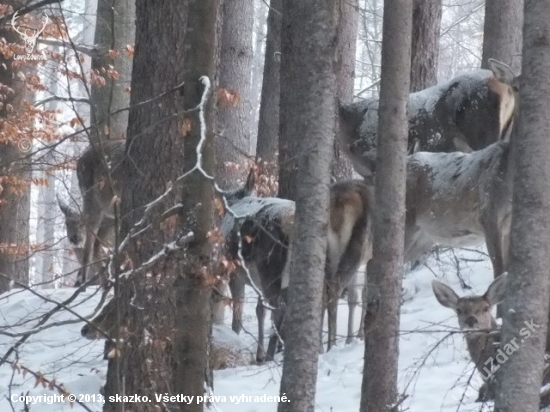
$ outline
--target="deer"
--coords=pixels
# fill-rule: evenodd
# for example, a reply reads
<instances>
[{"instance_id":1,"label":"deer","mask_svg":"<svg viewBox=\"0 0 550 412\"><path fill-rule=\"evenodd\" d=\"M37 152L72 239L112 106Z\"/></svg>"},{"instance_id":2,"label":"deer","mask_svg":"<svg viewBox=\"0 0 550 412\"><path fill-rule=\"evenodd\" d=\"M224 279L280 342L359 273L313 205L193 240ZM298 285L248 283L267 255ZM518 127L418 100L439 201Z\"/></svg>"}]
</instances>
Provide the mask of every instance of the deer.
<instances>
[{"instance_id":1,"label":"deer","mask_svg":"<svg viewBox=\"0 0 550 412\"><path fill-rule=\"evenodd\" d=\"M479 69L418 92L409 95L409 128L408 141L409 151L446 152L460 151L468 153L482 149L500 140L510 132L513 118L515 99L506 80L501 77L502 73L499 68L492 65L489 70ZM356 171L365 178L371 179L375 174L376 151L378 135L378 98L371 98L349 104L339 103L339 118L340 132L338 136L339 144L352 162Z\"/></svg>"},{"instance_id":2,"label":"deer","mask_svg":"<svg viewBox=\"0 0 550 412\"><path fill-rule=\"evenodd\" d=\"M263 299L274 309L275 329L281 333L284 319L284 298L288 284L287 263L289 259L289 245L293 230L295 206L294 202L286 199L246 197L232 206L232 214L226 215L222 224L222 235L226 238L227 256L231 259L242 258L251 275L250 281L261 291L262 297L258 302L256 309L258 321L258 339L257 360L261 362L273 359L277 344L277 335L271 335L267 353L264 348L264 325L265 309ZM335 183L330 190L330 217L325 274L324 306L328 312L329 336L328 350L335 345L336 339L336 325L338 300L346 287L348 291L348 304L350 308L347 342L353 340L353 314L357 303L356 272L360 265L370 259L372 247L370 210L372 202L372 189L359 179ZM248 279L243 266L238 266L236 273L231 279L230 286L235 304L239 304L244 295L244 284ZM240 310L234 310L232 328L238 333L240 329Z\"/></svg>"},{"instance_id":3,"label":"deer","mask_svg":"<svg viewBox=\"0 0 550 412\"><path fill-rule=\"evenodd\" d=\"M512 157L513 142L506 139L494 143L483 149L469 153L458 152L444 153L416 152L407 158L405 239L404 260L411 261L428 252L436 245L452 247L473 246L485 241L493 267L495 278L504 273L508 264L508 253L512 206L512 191L514 171ZM514 96L518 94L518 78L506 64L493 60L489 60L493 72L500 82L508 87L507 94ZM516 116L520 105L515 105L514 116Z\"/></svg>"},{"instance_id":4,"label":"deer","mask_svg":"<svg viewBox=\"0 0 550 412\"><path fill-rule=\"evenodd\" d=\"M77 174L80 190L83 200L82 214L58 200L59 206L65 216L65 224L69 240L73 246L81 267L78 276L77 285L87 282L89 271L97 271L100 259L102 246L110 247L114 244L115 226L114 203L121 193L120 183L122 179L122 163L125 158L125 140L109 140L102 143L100 147L89 146L77 161Z\"/></svg>"},{"instance_id":5,"label":"deer","mask_svg":"<svg viewBox=\"0 0 550 412\"><path fill-rule=\"evenodd\" d=\"M503 274L490 284L486 292L482 295L459 297L451 287L437 280L432 280L432 287L435 297L442 306L452 309L457 316L460 330L464 333L470 358L478 371L484 379L490 379L499 367L497 359L497 355L499 348L500 335L497 322L491 312L493 307L504 300L507 278L507 274ZM494 399L494 388L492 378L482 395L484 401Z\"/></svg>"}]
</instances>

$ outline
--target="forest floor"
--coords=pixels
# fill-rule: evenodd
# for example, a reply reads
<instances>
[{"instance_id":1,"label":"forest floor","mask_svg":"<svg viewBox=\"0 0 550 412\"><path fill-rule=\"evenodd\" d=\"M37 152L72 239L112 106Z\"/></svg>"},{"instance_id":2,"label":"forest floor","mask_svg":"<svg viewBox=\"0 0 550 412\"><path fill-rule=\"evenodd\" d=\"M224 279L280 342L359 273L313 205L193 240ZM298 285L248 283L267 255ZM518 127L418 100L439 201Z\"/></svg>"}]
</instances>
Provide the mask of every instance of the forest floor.
<instances>
[{"instance_id":1,"label":"forest floor","mask_svg":"<svg viewBox=\"0 0 550 412\"><path fill-rule=\"evenodd\" d=\"M404 280L400 332L399 390L407 396L403 409L412 412L491 411L493 406L475 403L478 388L483 382L469 361L463 336L458 332L458 323L453 311L439 305L432 292L431 281L436 278L449 284L461 295L484 292L492 279L491 264L485 254L474 251L451 251L429 259L426 264L408 273ZM101 411L101 403L96 400L106 375L107 362L103 360L103 341L87 341L79 336L82 322L68 323L76 317L67 311L61 311L48 321L60 324L31 336L18 350L18 365L40 373L47 379L63 385L68 391L79 396L91 411ZM363 365L363 342L358 340L348 345L344 344L347 325L347 303L342 299L339 307L338 322L339 344L329 352L320 355L317 385L316 412L357 412L359 407ZM271 402L254 402L254 397L279 395L279 385L282 371L282 354L278 354L275 362L217 371L214 380L214 393L221 400L211 409L220 412L275 412L278 404ZM20 337L3 336L1 332L19 333L35 328L40 315L54 306L28 291L17 290L0 296L0 358ZM7 401L13 395L51 395L58 393L40 385L35 388L36 380L30 373L23 374L6 364L0 368L0 411L23 411L23 404ZM242 338L255 354L256 319L254 291L248 289ZM101 296L95 289L90 288L72 305L72 309L83 317L92 313ZM30 411L44 412L85 410L82 406L56 403L50 404L42 402L30 406ZM37 291L55 302L66 300L75 289L46 290ZM460 279L472 287L471 291L462 289ZM231 311L226 312L226 323L230 325ZM357 310L355 326L359 326L359 310Z\"/></svg>"}]
</instances>

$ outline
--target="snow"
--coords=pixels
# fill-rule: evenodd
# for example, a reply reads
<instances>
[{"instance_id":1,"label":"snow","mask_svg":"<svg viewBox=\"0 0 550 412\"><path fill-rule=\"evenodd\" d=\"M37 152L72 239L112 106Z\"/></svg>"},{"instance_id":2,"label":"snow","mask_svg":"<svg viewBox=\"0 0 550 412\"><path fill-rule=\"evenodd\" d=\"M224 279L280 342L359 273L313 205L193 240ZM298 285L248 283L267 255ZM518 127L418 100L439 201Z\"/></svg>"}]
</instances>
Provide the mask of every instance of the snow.
<instances>
[{"instance_id":1,"label":"snow","mask_svg":"<svg viewBox=\"0 0 550 412\"><path fill-rule=\"evenodd\" d=\"M457 320L452 311L439 305L431 292L431 281L437 277L451 286L460 294L483 293L492 279L492 268L487 258L475 251L455 251L456 256L468 258L461 261L460 276L474 288L473 292L464 292L461 288L452 251L442 254L438 261L431 257L426 266L408 273L404 280L399 371L399 388L409 396L404 405L412 412L490 410L474 403L481 382L468 358L465 342L460 334L448 334L457 330ZM81 322L69 324L61 324L31 337L18 349L19 364L63 384L69 393L97 395L105 380L107 363L103 359L103 341L87 341L80 336ZM358 340L348 345L344 345L347 323L347 303L341 300L338 315L339 343L333 350L320 356L317 386L316 412L356 412L359 406L363 364L363 343ZM271 402L231 402L230 396L278 396L282 367L282 355L278 354L275 362L258 366L254 365L216 371L214 396L226 396L226 402L219 402L215 409L220 412L275 412L278 404ZM0 296L0 332L16 333L36 328L38 316L55 306L28 291L17 290ZM16 374L8 364L0 367L0 395L10 395L8 387L13 377L11 393L18 395L29 391L29 395L52 395L57 393L41 386L34 388L35 380L31 375ZM244 312L244 331L240 335L242 342L255 352L256 321L255 316L256 301L252 289L248 289ZM68 306L82 316L90 315L99 301L100 294L90 288ZM38 405L31 406L31 410L43 412L84 410L81 406L57 403L49 404L43 402ZM75 289L37 290L54 301L65 301ZM0 335L0 357L19 339ZM62 311L52 317L49 323L75 320L75 315ZM3 396L0 400L0 411L12 410L8 402ZM101 402L87 402L91 411L101 411ZM231 312L226 310L226 324L230 326ZM17 411L22 410L22 404L13 404ZM356 315L356 328L360 321Z\"/></svg>"}]
</instances>

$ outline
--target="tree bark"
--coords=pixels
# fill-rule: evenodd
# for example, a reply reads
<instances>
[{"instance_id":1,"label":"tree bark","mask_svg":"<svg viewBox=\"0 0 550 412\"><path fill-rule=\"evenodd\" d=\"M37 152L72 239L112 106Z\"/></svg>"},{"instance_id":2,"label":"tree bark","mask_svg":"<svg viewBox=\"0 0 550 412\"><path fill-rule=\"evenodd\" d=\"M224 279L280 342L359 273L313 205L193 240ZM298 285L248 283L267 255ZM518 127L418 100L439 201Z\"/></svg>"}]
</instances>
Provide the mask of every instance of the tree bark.
<instances>
[{"instance_id":1,"label":"tree bark","mask_svg":"<svg viewBox=\"0 0 550 412\"><path fill-rule=\"evenodd\" d=\"M506 314L503 322L501 346L515 339L521 345L500 368L500 387L497 393L495 410L500 412L525 411L539 411L539 391L541 384L547 333L548 313L550 293L550 280L548 273L550 262L547 246L550 241L550 216L548 212L550 200L550 144L548 138L550 131L550 120L547 114L550 109L550 83L546 77L550 67L550 3L544 2L526 1L524 12L525 19L523 28L522 71L520 82L520 109L518 127L512 132L513 158L515 170L510 253L509 277L505 307L510 309ZM523 328L531 333L529 338L519 332ZM527 323L539 325L533 329L528 327Z\"/></svg>"},{"instance_id":2,"label":"tree bark","mask_svg":"<svg viewBox=\"0 0 550 412\"><path fill-rule=\"evenodd\" d=\"M283 0L281 80L281 142L296 141L295 152L296 170L289 169L281 162L281 169L288 173L295 173L293 183L296 196L295 231L292 257L290 263L290 277L288 305L289 309L285 329L285 354L281 384L281 395L285 393L290 402L279 403L278 412L314 412L314 406L319 347L319 337L324 279L319 274L324 272L327 238L330 169L333 153L332 149L335 127L334 115L336 79L333 61L336 51L338 16L338 2L307 0L299 1Z\"/></svg>"},{"instance_id":3,"label":"tree bark","mask_svg":"<svg viewBox=\"0 0 550 412\"><path fill-rule=\"evenodd\" d=\"M180 217L183 233L193 233L194 240L186 251L183 260L181 274L176 282L177 312L176 337L175 344L177 359L176 384L177 393L203 396L205 387L213 388L213 375L208 360L211 331L211 313L210 300L212 292L212 286L215 282L212 265L212 245L208 235L214 226L213 183L196 169L183 182L181 201L183 207ZM188 26L185 41L185 58L186 64L184 72L185 87L185 104L188 109L198 106L204 91L195 86L202 75L214 79L217 60L217 43L216 22L220 1L216 0L189 0ZM202 107L206 124L201 125L198 113L191 113L186 120L191 125L184 142L184 171L187 172L193 169L199 160L195 150L201 141L205 142L202 151L202 169L211 176L215 168L213 123L212 118L212 99L210 95ZM181 406L181 412L198 412L203 410L204 404Z\"/></svg>"},{"instance_id":4,"label":"tree bark","mask_svg":"<svg viewBox=\"0 0 550 412\"><path fill-rule=\"evenodd\" d=\"M133 46L135 39L135 24L136 10L135 1L129 0L98 0L97 5L96 24L94 43L101 55L92 58L92 70L96 70L99 75L104 77L106 84L101 86L92 81L91 92L92 111L91 109L91 125L98 127L92 131L91 137L97 136L103 139L110 138L122 138L126 134L128 122L128 110L112 115L111 113L128 107L130 102L130 94L127 89L130 85L132 70L132 58L127 55L126 46ZM118 72L119 78L115 79L108 71L110 65ZM118 55L114 58L110 55L109 50L117 51Z\"/></svg>"},{"instance_id":5,"label":"tree bark","mask_svg":"<svg viewBox=\"0 0 550 412\"><path fill-rule=\"evenodd\" d=\"M442 12L442 7L441 0L414 0L413 5L412 49L411 72L411 92L419 91L429 87L437 83L437 75L439 51L439 36L441 24Z\"/></svg>"},{"instance_id":6,"label":"tree bark","mask_svg":"<svg viewBox=\"0 0 550 412\"><path fill-rule=\"evenodd\" d=\"M411 0L386 0L384 5L381 85L379 112L378 146L375 185L376 194L373 225L373 256L368 265L367 290L367 306L365 320L365 361L360 408L361 412L373 411L377 412L392 411L398 401L397 386L399 346L399 318L403 264L407 143L408 131L408 102L410 82L412 4Z\"/></svg>"},{"instance_id":7,"label":"tree bark","mask_svg":"<svg viewBox=\"0 0 550 412\"><path fill-rule=\"evenodd\" d=\"M29 116L21 116L25 108L22 104L26 96L26 83L17 76L18 72L27 73L34 70L33 65L29 66L25 64L17 68L12 67L12 56L1 56L5 63L0 66L0 95L2 103L0 110L0 273L9 275L11 279L24 284L28 283L29 264L28 259L30 204L30 164L29 151L21 150L22 145L17 143L31 143L32 133L25 133L25 129L33 129L32 121L22 120ZM0 38L5 39L6 44L21 44L21 37L11 29L11 25L0 26ZM0 277L0 294L9 289L9 280ZM20 3L12 2L12 6L16 9L20 7Z\"/></svg>"},{"instance_id":8,"label":"tree bark","mask_svg":"<svg viewBox=\"0 0 550 412\"><path fill-rule=\"evenodd\" d=\"M137 0L136 5L136 45L133 68L131 103L126 151L127 158L123 165L123 177L121 199L121 222L120 239L125 239L137 222L144 218L144 206L159 198L171 184L176 185L176 180L183 170L183 145L185 134L184 120L180 114L185 110L181 90L169 92L184 81L183 49L187 18L187 2L176 0ZM134 403L130 406L133 412L149 411L156 403L154 393L176 393L174 344L176 319L176 305L174 283L181 270L181 262L177 253L166 252L166 256L148 269L132 273L124 282L122 278L115 283L115 297L118 301L117 321L129 326L131 333L120 343L120 356L109 362L105 392L107 396L117 394L138 394L148 396L152 403ZM151 224L151 228L128 240L116 266L123 266L124 270L135 269L161 252L166 244L174 241L179 232L177 219ZM151 216L158 216L181 200L177 189L173 191L156 204ZM106 402L104 411L121 411L124 404ZM136 105L154 98L150 103ZM161 99L157 97L167 92Z\"/></svg>"},{"instance_id":9,"label":"tree bark","mask_svg":"<svg viewBox=\"0 0 550 412\"><path fill-rule=\"evenodd\" d=\"M252 38L254 23L254 0L225 0L223 4L223 16L219 70L219 89L216 119L215 123L217 168L217 178L225 188L235 184L236 178L244 178L247 171L243 164L249 152L250 146L250 124L254 117L251 105L251 76L253 56L252 43ZM238 164L242 167L238 171L227 162Z\"/></svg>"},{"instance_id":10,"label":"tree bark","mask_svg":"<svg viewBox=\"0 0 550 412\"><path fill-rule=\"evenodd\" d=\"M488 59L493 58L506 63L517 73L521 67L522 28L523 16L523 0L486 0L482 60L482 68L488 68Z\"/></svg>"},{"instance_id":11,"label":"tree bark","mask_svg":"<svg viewBox=\"0 0 550 412\"><path fill-rule=\"evenodd\" d=\"M278 169L279 121L280 81L281 37L282 0L271 0L268 13L265 57L261 96L256 154L263 168L269 174L278 175Z\"/></svg>"},{"instance_id":12,"label":"tree bark","mask_svg":"<svg viewBox=\"0 0 550 412\"><path fill-rule=\"evenodd\" d=\"M339 101L346 102L351 102L353 98L355 75L356 47L358 24L358 12L359 6L357 0L339 0L339 15L337 53L337 61L335 66L337 82L337 96ZM337 140L335 140L334 147L334 159L332 169L332 177L336 180L350 179L352 176L353 168L350 162L344 154L340 152ZM337 114L338 107L335 108Z\"/></svg>"}]
</instances>

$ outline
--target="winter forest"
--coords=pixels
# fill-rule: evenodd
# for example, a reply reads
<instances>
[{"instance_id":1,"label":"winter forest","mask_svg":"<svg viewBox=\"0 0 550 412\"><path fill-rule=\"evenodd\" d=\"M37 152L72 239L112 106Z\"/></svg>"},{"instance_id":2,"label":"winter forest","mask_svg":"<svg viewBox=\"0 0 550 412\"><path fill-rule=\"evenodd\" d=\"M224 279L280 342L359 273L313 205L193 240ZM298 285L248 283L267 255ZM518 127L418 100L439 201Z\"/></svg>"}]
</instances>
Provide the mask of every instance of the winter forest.
<instances>
[{"instance_id":1,"label":"winter forest","mask_svg":"<svg viewBox=\"0 0 550 412\"><path fill-rule=\"evenodd\" d=\"M550 409L550 252L550 1L539 0L0 0L0 412L104 411L109 412L531 412Z\"/></svg>"}]
</instances>

